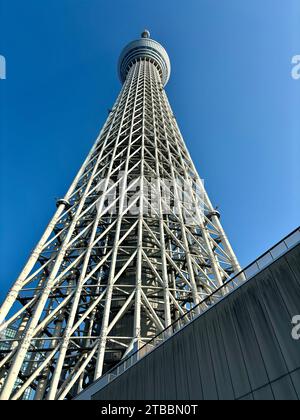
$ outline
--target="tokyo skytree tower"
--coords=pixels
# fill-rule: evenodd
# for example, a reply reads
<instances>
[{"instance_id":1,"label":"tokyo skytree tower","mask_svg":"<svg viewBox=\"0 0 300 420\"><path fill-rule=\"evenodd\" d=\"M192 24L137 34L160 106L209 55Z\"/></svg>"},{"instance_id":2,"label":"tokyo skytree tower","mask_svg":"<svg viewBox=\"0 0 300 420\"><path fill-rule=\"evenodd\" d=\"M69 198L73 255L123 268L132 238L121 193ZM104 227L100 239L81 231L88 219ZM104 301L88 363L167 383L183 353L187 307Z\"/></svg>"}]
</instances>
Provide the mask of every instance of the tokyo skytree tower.
<instances>
[{"instance_id":1,"label":"tokyo skytree tower","mask_svg":"<svg viewBox=\"0 0 300 420\"><path fill-rule=\"evenodd\" d=\"M58 200L56 212L0 309L0 385L1 399L22 399L29 390L36 400L71 399L128 355L139 348L221 286L235 273L240 272L240 267L220 222L220 214L212 205L186 147L164 89L169 79L171 70L170 60L164 48L150 37L150 33L145 30L140 39L132 42L120 53L119 74L123 87L99 136L64 198ZM7 330L13 331L13 338L7 338Z\"/></svg>"}]
</instances>

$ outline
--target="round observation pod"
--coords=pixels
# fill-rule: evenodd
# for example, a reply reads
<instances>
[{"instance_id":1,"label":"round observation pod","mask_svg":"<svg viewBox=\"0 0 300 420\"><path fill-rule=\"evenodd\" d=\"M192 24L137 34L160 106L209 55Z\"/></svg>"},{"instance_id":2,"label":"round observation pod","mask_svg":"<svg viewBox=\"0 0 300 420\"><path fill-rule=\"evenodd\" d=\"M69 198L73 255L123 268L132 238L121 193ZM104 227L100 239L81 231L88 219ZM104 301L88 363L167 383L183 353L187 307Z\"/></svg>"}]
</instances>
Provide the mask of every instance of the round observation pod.
<instances>
[{"instance_id":1,"label":"round observation pod","mask_svg":"<svg viewBox=\"0 0 300 420\"><path fill-rule=\"evenodd\" d=\"M119 59L118 70L120 79L123 84L126 79L128 72L132 65L140 59L145 59L150 61L154 63L157 67L160 73L164 87L167 84L170 77L171 71L171 65L169 57L164 47L156 41L150 38L150 33L148 30L144 30L142 34L140 39L133 41L126 46L123 50Z\"/></svg>"}]
</instances>

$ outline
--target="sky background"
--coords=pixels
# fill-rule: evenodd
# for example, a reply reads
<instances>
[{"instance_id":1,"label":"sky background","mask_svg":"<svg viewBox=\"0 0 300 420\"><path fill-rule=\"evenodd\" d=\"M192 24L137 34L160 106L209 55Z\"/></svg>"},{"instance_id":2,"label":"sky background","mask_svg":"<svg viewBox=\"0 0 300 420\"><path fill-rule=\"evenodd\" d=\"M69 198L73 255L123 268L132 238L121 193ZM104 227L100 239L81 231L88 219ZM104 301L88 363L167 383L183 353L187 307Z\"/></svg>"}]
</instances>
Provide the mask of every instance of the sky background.
<instances>
[{"instance_id":1,"label":"sky background","mask_svg":"<svg viewBox=\"0 0 300 420\"><path fill-rule=\"evenodd\" d=\"M112 107L120 88L116 70L118 57L125 44L138 37L145 27L150 29L152 36L166 47L172 61L172 76L166 89L187 145L214 204L220 207L224 227L243 267L251 262L299 225L300 203L299 185L300 175L300 82L291 78L292 57L300 53L300 0L153 0L149 1L123 0L0 0L0 53L7 59L7 80L0 82L0 301L19 273L55 210L55 199L63 196L92 145L107 116L107 109Z\"/></svg>"}]
</instances>

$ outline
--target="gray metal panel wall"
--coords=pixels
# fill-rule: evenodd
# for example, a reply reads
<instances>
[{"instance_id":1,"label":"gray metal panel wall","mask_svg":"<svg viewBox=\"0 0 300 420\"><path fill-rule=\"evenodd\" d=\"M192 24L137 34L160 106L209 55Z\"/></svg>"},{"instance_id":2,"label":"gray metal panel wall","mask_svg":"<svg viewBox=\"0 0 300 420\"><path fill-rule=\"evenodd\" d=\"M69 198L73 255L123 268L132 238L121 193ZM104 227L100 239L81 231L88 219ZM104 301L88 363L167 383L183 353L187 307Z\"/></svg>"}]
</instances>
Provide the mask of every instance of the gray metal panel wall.
<instances>
[{"instance_id":1,"label":"gray metal panel wall","mask_svg":"<svg viewBox=\"0 0 300 420\"><path fill-rule=\"evenodd\" d=\"M298 245L239 289L190 324L92 397L98 400L163 400L189 399L204 400L231 400L235 399L252 400L298 400L300 396L300 341L293 340L291 334L292 325L291 320L294 315L300 314L300 245Z\"/></svg>"}]
</instances>

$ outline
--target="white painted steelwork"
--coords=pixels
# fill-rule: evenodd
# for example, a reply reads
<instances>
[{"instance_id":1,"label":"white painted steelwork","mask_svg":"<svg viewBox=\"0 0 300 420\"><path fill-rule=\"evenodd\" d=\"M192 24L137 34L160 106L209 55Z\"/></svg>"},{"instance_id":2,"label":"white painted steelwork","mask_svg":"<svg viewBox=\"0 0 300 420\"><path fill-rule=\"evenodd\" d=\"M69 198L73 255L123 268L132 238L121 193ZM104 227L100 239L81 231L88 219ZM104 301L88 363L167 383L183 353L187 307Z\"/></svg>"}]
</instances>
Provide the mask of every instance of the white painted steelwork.
<instances>
[{"instance_id":1,"label":"white painted steelwork","mask_svg":"<svg viewBox=\"0 0 300 420\"><path fill-rule=\"evenodd\" d=\"M96 142L65 197L57 202L57 209L54 216L0 309L0 332L9 327L18 331L5 353L1 354L0 369L1 399L21 399L27 389L34 391L36 399L71 399L126 357L146 343L227 281L232 274L240 271L239 265L219 220L220 214L213 207L194 166L176 122L164 89L170 75L170 62L164 47L149 38L150 34L145 30L140 40L129 44L121 55L119 73L124 86Z\"/></svg>"}]
</instances>

